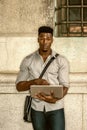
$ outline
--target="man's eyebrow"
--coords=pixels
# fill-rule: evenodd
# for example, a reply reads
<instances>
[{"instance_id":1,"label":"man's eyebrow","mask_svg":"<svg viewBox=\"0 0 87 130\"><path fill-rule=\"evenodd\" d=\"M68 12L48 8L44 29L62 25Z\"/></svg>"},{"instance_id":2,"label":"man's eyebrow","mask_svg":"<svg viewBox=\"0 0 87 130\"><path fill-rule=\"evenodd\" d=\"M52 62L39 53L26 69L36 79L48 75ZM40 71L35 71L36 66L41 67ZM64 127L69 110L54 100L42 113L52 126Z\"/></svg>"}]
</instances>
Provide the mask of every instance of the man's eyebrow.
<instances>
[{"instance_id":1,"label":"man's eyebrow","mask_svg":"<svg viewBox=\"0 0 87 130\"><path fill-rule=\"evenodd\" d=\"M43 37L45 36L41 36L38 38L46 38L51 39L51 37L49 36Z\"/></svg>"}]
</instances>

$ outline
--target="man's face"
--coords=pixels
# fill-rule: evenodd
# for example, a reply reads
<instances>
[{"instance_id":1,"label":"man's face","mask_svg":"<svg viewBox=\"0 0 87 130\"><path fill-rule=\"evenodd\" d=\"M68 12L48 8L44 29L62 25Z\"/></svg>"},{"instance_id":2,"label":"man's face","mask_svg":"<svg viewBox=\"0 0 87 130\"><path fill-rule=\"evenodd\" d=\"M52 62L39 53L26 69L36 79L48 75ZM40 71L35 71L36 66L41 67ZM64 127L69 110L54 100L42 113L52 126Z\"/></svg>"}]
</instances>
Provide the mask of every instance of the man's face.
<instances>
[{"instance_id":1,"label":"man's face","mask_svg":"<svg viewBox=\"0 0 87 130\"><path fill-rule=\"evenodd\" d=\"M40 33L39 37L38 35L38 40L39 46L41 51L46 52L49 50L50 50L52 42L53 42L53 37L51 33Z\"/></svg>"}]
</instances>

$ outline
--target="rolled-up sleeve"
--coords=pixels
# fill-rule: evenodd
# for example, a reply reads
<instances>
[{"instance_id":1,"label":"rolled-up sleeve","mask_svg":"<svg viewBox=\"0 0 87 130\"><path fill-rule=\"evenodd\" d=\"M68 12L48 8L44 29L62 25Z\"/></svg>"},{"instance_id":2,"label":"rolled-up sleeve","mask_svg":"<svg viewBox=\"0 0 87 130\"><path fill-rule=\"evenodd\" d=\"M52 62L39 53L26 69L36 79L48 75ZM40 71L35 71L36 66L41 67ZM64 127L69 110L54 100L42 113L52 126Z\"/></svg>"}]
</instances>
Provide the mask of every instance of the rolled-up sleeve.
<instances>
[{"instance_id":1,"label":"rolled-up sleeve","mask_svg":"<svg viewBox=\"0 0 87 130\"><path fill-rule=\"evenodd\" d=\"M17 77L15 84L19 83L21 81L27 81L27 80L29 77L29 68L28 68L26 63L26 59L24 59L21 64L20 66L20 70Z\"/></svg>"},{"instance_id":2,"label":"rolled-up sleeve","mask_svg":"<svg viewBox=\"0 0 87 130\"><path fill-rule=\"evenodd\" d=\"M65 87L69 87L69 64L68 60L64 57L63 57L59 59L59 67L60 65L59 69L58 73L59 71L58 81L59 79L59 84L65 86Z\"/></svg>"}]
</instances>

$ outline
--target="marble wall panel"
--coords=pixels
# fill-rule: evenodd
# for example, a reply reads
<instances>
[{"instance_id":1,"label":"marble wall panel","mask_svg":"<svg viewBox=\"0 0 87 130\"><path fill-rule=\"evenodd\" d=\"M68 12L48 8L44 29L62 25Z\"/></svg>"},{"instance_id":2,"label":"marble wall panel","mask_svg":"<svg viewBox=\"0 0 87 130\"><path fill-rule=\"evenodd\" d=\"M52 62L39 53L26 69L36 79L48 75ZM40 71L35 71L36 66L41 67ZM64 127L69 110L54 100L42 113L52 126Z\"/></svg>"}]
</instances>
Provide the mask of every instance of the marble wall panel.
<instances>
[{"instance_id":1,"label":"marble wall panel","mask_svg":"<svg viewBox=\"0 0 87 130\"><path fill-rule=\"evenodd\" d=\"M24 92L17 92L14 82L15 82L16 74L0 74L0 130L10 130L8 129L17 130L25 130L23 129L29 130L27 129L33 130L31 124L24 123L23 120L23 109L25 97L29 92L28 91ZM78 80L76 85L76 81L75 84L73 79L73 83L70 84L70 88L67 95L66 96L64 101L65 112L66 126L66 130L86 130L87 128L87 102L87 84L83 82L79 84Z\"/></svg>"},{"instance_id":2,"label":"marble wall panel","mask_svg":"<svg viewBox=\"0 0 87 130\"><path fill-rule=\"evenodd\" d=\"M29 37L22 38L24 37L15 37L17 38L13 37L9 37L11 38L6 38L6 42L2 43L0 43L0 60L1 58L0 67L0 71L7 72L8 72L8 69L11 73L12 71L17 72L17 68L19 69L20 64L23 58L27 55L28 55L33 52L38 48L37 38L33 37L29 38Z\"/></svg>"},{"instance_id":3,"label":"marble wall panel","mask_svg":"<svg viewBox=\"0 0 87 130\"><path fill-rule=\"evenodd\" d=\"M19 68L19 66L23 58L27 55L33 52L38 48L37 37L6 37L6 41L0 43L0 60L1 58L0 67L0 71L5 72L18 72ZM57 52L60 54L64 55L69 60L70 66L70 72L75 73L86 73L87 71L87 42L86 44L87 38L67 38L54 38L54 43L52 44L52 48Z\"/></svg>"},{"instance_id":4,"label":"marble wall panel","mask_svg":"<svg viewBox=\"0 0 87 130\"><path fill-rule=\"evenodd\" d=\"M25 129L28 130L28 129L32 130L32 125L30 124L24 123L23 118L23 107L25 98L25 94L0 94L0 130L8 130L10 129L15 130L13 129L17 130L21 130ZM85 130L87 129L86 122L86 113L84 113L85 117L84 118L84 123L82 120L82 96L80 95L72 94L68 94L65 99L65 110L66 126L66 130L75 130L73 129L80 130ZM84 125L84 129L82 129L82 122ZM85 110L86 112L86 107Z\"/></svg>"},{"instance_id":5,"label":"marble wall panel","mask_svg":"<svg viewBox=\"0 0 87 130\"><path fill-rule=\"evenodd\" d=\"M66 96L65 99L65 112L66 126L66 130L83 130L82 127L82 95L80 94L70 94Z\"/></svg>"},{"instance_id":6,"label":"marble wall panel","mask_svg":"<svg viewBox=\"0 0 87 130\"><path fill-rule=\"evenodd\" d=\"M87 130L87 94L84 94L83 97L83 130Z\"/></svg>"},{"instance_id":7,"label":"marble wall panel","mask_svg":"<svg viewBox=\"0 0 87 130\"><path fill-rule=\"evenodd\" d=\"M33 130L32 128L32 124L26 123L23 121L23 109L25 97L25 95L21 94L0 94L0 130L26 130L24 129L29 130Z\"/></svg>"}]
</instances>

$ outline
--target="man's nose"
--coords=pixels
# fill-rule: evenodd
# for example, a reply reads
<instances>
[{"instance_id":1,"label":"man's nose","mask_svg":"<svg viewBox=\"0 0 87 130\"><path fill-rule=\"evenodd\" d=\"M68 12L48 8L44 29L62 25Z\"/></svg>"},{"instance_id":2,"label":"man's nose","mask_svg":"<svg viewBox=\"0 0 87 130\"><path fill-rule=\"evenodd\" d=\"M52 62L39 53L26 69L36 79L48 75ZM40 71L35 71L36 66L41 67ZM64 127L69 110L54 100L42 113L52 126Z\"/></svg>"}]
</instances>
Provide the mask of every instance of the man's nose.
<instances>
[{"instance_id":1,"label":"man's nose","mask_svg":"<svg viewBox=\"0 0 87 130\"><path fill-rule=\"evenodd\" d=\"M44 44L48 43L47 42L46 38L45 40L44 38Z\"/></svg>"}]
</instances>

